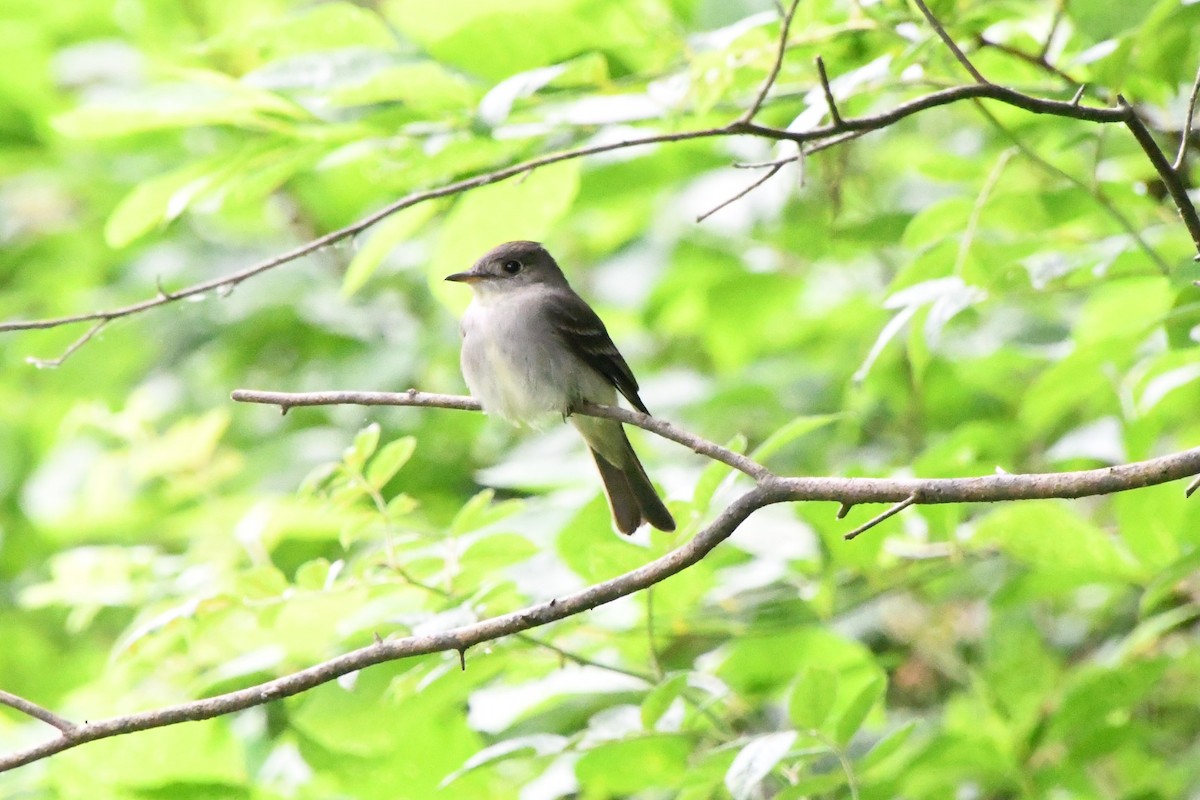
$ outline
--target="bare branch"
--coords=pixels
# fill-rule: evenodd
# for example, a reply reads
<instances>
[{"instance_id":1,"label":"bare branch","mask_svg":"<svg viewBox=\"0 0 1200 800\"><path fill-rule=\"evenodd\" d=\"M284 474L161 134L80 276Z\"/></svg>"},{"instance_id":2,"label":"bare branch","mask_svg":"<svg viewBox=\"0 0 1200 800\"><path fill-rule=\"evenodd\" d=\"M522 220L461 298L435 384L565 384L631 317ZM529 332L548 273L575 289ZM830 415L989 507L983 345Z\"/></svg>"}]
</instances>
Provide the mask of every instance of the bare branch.
<instances>
[{"instance_id":1,"label":"bare branch","mask_svg":"<svg viewBox=\"0 0 1200 800\"><path fill-rule=\"evenodd\" d=\"M1197 476L1194 480L1189 483L1185 490L1185 498L1190 498L1200 486L1200 476Z\"/></svg>"},{"instance_id":2,"label":"bare branch","mask_svg":"<svg viewBox=\"0 0 1200 800\"><path fill-rule=\"evenodd\" d=\"M837 107L827 74L823 60L821 56L816 56L816 64L821 85L824 93L831 118L834 125L842 125L842 119Z\"/></svg>"},{"instance_id":3,"label":"bare branch","mask_svg":"<svg viewBox=\"0 0 1200 800\"><path fill-rule=\"evenodd\" d=\"M738 169L762 169L786 165L803 159L803 153L768 161L756 162L736 162L732 164L733 168Z\"/></svg>"},{"instance_id":4,"label":"bare branch","mask_svg":"<svg viewBox=\"0 0 1200 800\"><path fill-rule=\"evenodd\" d=\"M781 15L780 34L773 63L767 75L764 79L752 103L738 119L742 122L750 122L761 108L781 69L786 52L791 23L800 0L792 0L786 11L780 6Z\"/></svg>"},{"instance_id":5,"label":"bare branch","mask_svg":"<svg viewBox=\"0 0 1200 800\"><path fill-rule=\"evenodd\" d=\"M479 400L466 396L425 393L412 389L402 393L370 392L329 392L287 393L239 389L232 392L231 396L234 401L278 406L286 410L294 407L331 405L402 406L434 407L458 410L481 411ZM660 418L618 407L588 404L575 409L574 413L610 419L635 426L687 447L695 452L726 464L760 482L774 477L772 472L748 457L704 439Z\"/></svg>"},{"instance_id":6,"label":"bare branch","mask_svg":"<svg viewBox=\"0 0 1200 800\"><path fill-rule=\"evenodd\" d=\"M720 127L650 135L560 151L433 189L410 194L345 227L323 235L289 251L243 269L168 293L161 290L151 298L122 307L62 317L0 322L0 333L22 330L44 329L88 321L108 321L216 290L231 288L250 278L358 234L396 212L421 203L453 195L520 175L542 166L626 148L690 140L740 135L813 144L805 150L811 153L837 145L871 131L882 129L921 111L965 100L992 99L1027 111L1103 124L1128 123L1131 111L1127 106L1114 108L1094 107L1032 96L1010 88L984 82L939 90L905 103L886 112L849 119L805 131L794 131L766 126L742 119ZM1172 191L1171 195L1190 231L1197 213L1185 193ZM1200 221L1195 222L1194 238L1200 237Z\"/></svg>"},{"instance_id":7,"label":"bare branch","mask_svg":"<svg viewBox=\"0 0 1200 800\"><path fill-rule=\"evenodd\" d=\"M84 334L71 343L61 355L54 359L40 359L33 357L27 357L26 362L38 368L56 368L60 366L75 352L95 336L110 322L112 318L103 318L98 321Z\"/></svg>"},{"instance_id":8,"label":"bare branch","mask_svg":"<svg viewBox=\"0 0 1200 800\"><path fill-rule=\"evenodd\" d=\"M767 181L779 172L788 161L772 165L770 169L746 187L734 195L707 211L697 216L696 222L700 223L717 212L744 197Z\"/></svg>"},{"instance_id":9,"label":"bare branch","mask_svg":"<svg viewBox=\"0 0 1200 800\"><path fill-rule=\"evenodd\" d=\"M771 490L771 503L797 501L836 501L847 507L870 503L899 503L915 495L919 504L990 502L1027 499L1070 498L1107 494L1160 484L1200 474L1200 447L1145 461L1092 470L1058 473L1000 474L977 477L931 479L905 478L779 477L747 457L712 443L661 419L618 407L588 406L578 412L635 425L733 467L755 478L761 486ZM289 407L337 404L419 406L478 411L479 403L470 397L421 393L413 390L404 393L356 392L285 393L238 390L233 393L233 400Z\"/></svg>"},{"instance_id":10,"label":"bare branch","mask_svg":"<svg viewBox=\"0 0 1200 800\"><path fill-rule=\"evenodd\" d=\"M1198 68L1189 97L1184 125L1181 133L1179 149L1172 166L1177 173L1182 169L1194 122L1195 109L1200 92L1200 68Z\"/></svg>"},{"instance_id":11,"label":"bare branch","mask_svg":"<svg viewBox=\"0 0 1200 800\"><path fill-rule=\"evenodd\" d=\"M753 511L775 500L763 486L755 487L735 500L718 517L691 540L663 556L618 577L587 587L581 591L512 613L434 634L382 640L309 668L255 686L175 706L83 723L57 738L0 757L0 773L92 741L185 722L209 719L289 697L329 682L341 676L380 663L432 653L456 651L462 653L471 647L573 616L647 588L692 566L732 533Z\"/></svg>"},{"instance_id":12,"label":"bare branch","mask_svg":"<svg viewBox=\"0 0 1200 800\"><path fill-rule=\"evenodd\" d=\"M982 47L988 47L1010 55L1037 67L1069 84L1074 85L1080 83L1072 76L1048 61L1045 54L1032 54L1007 44L989 39L981 33L977 38L978 44Z\"/></svg>"},{"instance_id":13,"label":"bare branch","mask_svg":"<svg viewBox=\"0 0 1200 800\"><path fill-rule=\"evenodd\" d=\"M958 61L974 79L977 83L984 84L989 83L975 67L946 31L930 10L923 0L912 0L917 6L927 21L950 50Z\"/></svg>"},{"instance_id":14,"label":"bare branch","mask_svg":"<svg viewBox=\"0 0 1200 800\"><path fill-rule=\"evenodd\" d=\"M906 508L918 502L918 495L914 493L904 500L894 505L851 531L844 534L843 538L848 541L852 540L862 533L874 527L894 515L902 511Z\"/></svg>"},{"instance_id":15,"label":"bare branch","mask_svg":"<svg viewBox=\"0 0 1200 800\"><path fill-rule=\"evenodd\" d=\"M1177 453L1148 460L1090 470L1055 473L1005 473L974 477L929 479L917 478L892 479L886 478L782 477L773 479L766 485L782 495L776 502L824 500L852 505L886 502L899 503L916 494L918 504L975 503L1057 498L1068 499L1109 494L1162 484L1200 474L1200 446Z\"/></svg>"},{"instance_id":16,"label":"bare branch","mask_svg":"<svg viewBox=\"0 0 1200 800\"><path fill-rule=\"evenodd\" d=\"M1058 0L1057 6L1048 32L1045 40L1039 52L1040 59L1044 61L1047 59L1049 52L1056 34L1060 26L1066 10L1067 0Z\"/></svg>"},{"instance_id":17,"label":"bare branch","mask_svg":"<svg viewBox=\"0 0 1200 800\"><path fill-rule=\"evenodd\" d=\"M1070 102L1072 106L1078 106L1082 99L1086 90L1087 86L1086 84L1080 84L1073 96Z\"/></svg>"},{"instance_id":18,"label":"bare branch","mask_svg":"<svg viewBox=\"0 0 1200 800\"><path fill-rule=\"evenodd\" d=\"M1125 122L1159 175L1174 202L1198 252L1200 252L1200 219L1178 174L1172 167L1138 114L1122 95L1117 95L1117 101L1126 113Z\"/></svg>"},{"instance_id":19,"label":"bare branch","mask_svg":"<svg viewBox=\"0 0 1200 800\"><path fill-rule=\"evenodd\" d=\"M74 723L52 712L37 704L6 691L0 690L0 704L8 706L36 719L54 727L64 734L70 735L77 727Z\"/></svg>"}]
</instances>

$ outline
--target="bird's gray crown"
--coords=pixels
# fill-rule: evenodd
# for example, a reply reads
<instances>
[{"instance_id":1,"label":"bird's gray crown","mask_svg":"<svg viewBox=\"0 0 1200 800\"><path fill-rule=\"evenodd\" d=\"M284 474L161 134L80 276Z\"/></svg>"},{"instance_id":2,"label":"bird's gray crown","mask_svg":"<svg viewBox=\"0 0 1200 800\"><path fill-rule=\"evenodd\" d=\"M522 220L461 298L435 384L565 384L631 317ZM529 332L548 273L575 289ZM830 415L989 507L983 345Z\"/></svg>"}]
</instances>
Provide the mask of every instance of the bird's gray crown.
<instances>
[{"instance_id":1,"label":"bird's gray crown","mask_svg":"<svg viewBox=\"0 0 1200 800\"><path fill-rule=\"evenodd\" d=\"M507 242L492 248L478 260L469 271L448 276L447 280L470 283L478 290L488 291L534 284L567 285L566 279L554 259L539 242L521 240Z\"/></svg>"}]
</instances>

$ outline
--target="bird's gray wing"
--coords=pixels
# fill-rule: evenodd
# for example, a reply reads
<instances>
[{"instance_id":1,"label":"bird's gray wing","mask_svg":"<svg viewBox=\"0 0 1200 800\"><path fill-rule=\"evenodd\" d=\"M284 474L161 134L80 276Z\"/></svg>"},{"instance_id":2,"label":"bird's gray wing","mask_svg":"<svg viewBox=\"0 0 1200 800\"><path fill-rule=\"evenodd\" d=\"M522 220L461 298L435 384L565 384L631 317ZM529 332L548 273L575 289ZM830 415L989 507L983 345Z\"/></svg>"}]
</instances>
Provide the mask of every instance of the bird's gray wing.
<instances>
[{"instance_id":1,"label":"bird's gray wing","mask_svg":"<svg viewBox=\"0 0 1200 800\"><path fill-rule=\"evenodd\" d=\"M548 313L553 330L561 339L568 349L584 362L611 382L637 410L649 414L638 393L638 384L631 370L611 339L602 321L590 307L574 291L557 293L552 302L547 304Z\"/></svg>"}]
</instances>

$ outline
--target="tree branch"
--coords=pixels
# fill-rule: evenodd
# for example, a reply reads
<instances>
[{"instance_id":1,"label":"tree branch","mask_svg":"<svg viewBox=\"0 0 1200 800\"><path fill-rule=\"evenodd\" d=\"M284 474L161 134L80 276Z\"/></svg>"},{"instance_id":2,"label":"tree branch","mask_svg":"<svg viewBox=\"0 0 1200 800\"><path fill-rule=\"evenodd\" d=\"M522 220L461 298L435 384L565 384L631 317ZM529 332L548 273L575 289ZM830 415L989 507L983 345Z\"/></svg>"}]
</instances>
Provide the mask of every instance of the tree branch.
<instances>
[{"instance_id":1,"label":"tree branch","mask_svg":"<svg viewBox=\"0 0 1200 800\"><path fill-rule=\"evenodd\" d=\"M216 290L230 289L250 278L293 261L358 234L403 209L508 179L547 165L632 147L740 135L801 144L814 143L807 151L816 152L876 130L883 129L922 111L966 100L990 99L1031 112L1102 124L1128 124L1169 189L1172 198L1200 253L1200 218L1176 174L1128 103L1114 108L1085 106L1075 101L1062 101L1038 97L986 81L934 91L878 114L833 121L830 125L799 131L764 126L742 117L724 126L643 136L560 151L428 190L414 192L345 227L330 232L286 252L239 270L171 292L158 291L153 297L125 306L68 316L0 322L0 333L23 330L46 329L75 323L109 321Z\"/></svg>"},{"instance_id":2,"label":"tree branch","mask_svg":"<svg viewBox=\"0 0 1200 800\"><path fill-rule=\"evenodd\" d=\"M0 690L0 704L10 707L56 728L65 735L69 734L77 728L75 724L35 703L6 691Z\"/></svg>"},{"instance_id":3,"label":"tree branch","mask_svg":"<svg viewBox=\"0 0 1200 800\"><path fill-rule=\"evenodd\" d=\"M1128 103L1122 95L1117 95L1119 106L1126 112L1125 122L1162 180L1174 202L1199 254L1200 252L1200 219L1177 172L1173 168L1134 108Z\"/></svg>"},{"instance_id":4,"label":"tree branch","mask_svg":"<svg viewBox=\"0 0 1200 800\"><path fill-rule=\"evenodd\" d=\"M753 460L715 444L659 418L616 407L590 405L580 409L579 413L616 420L654 433L728 465L756 479L760 487L770 488L771 503L795 501L838 501L846 507L871 503L899 503L912 499L909 504L938 504L1058 498L1068 499L1114 493L1164 483L1200 474L1200 447L1149 460L1091 470L1055 473L1004 474L954 478L779 477ZM231 394L235 401L276 405L286 410L293 407L341 404L437 407L460 410L479 410L478 400L465 396L433 394L410 390L404 393L346 392L283 393L239 389Z\"/></svg>"},{"instance_id":5,"label":"tree branch","mask_svg":"<svg viewBox=\"0 0 1200 800\"><path fill-rule=\"evenodd\" d=\"M294 407L331 405L400 406L434 407L457 410L482 411L479 401L471 397L420 392L414 389L401 393L340 391L292 393L239 389L230 393L233 401L279 406L284 413ZM726 464L760 482L774 477L772 472L748 457L700 437L660 418L619 407L587 404L575 410L575 413L610 419L638 427L689 448L695 452Z\"/></svg>"},{"instance_id":6,"label":"tree branch","mask_svg":"<svg viewBox=\"0 0 1200 800\"><path fill-rule=\"evenodd\" d=\"M781 18L780 34L772 66L763 81L752 103L738 119L742 122L750 122L761 108L781 69L786 52L791 23L800 0L791 0L790 5L785 9L780 5Z\"/></svg>"},{"instance_id":7,"label":"tree branch","mask_svg":"<svg viewBox=\"0 0 1200 800\"><path fill-rule=\"evenodd\" d=\"M356 235L403 209L505 180L551 164L644 145L673 143L693 139L745 136L815 145L808 149L812 153L889 126L924 110L976 98L987 98L1038 114L1048 114L1100 124L1129 123L1130 108L1099 108L1034 96L995 84L977 83L931 92L881 114L860 116L806 131L789 131L740 119L725 126L670 133L661 133L561 151L428 190L410 194L350 224L251 266L168 293L161 291L145 300L99 311L40 319L12 320L0 324L0 332L40 330L89 321L108 321L224 288L233 288L241 282ZM1195 218L1195 210L1186 193L1170 192L1185 222ZM1200 250L1200 220L1193 236Z\"/></svg>"},{"instance_id":8,"label":"tree branch","mask_svg":"<svg viewBox=\"0 0 1200 800\"><path fill-rule=\"evenodd\" d=\"M251 687L179 705L84 723L70 728L59 737L0 757L0 773L96 740L185 722L209 719L296 695L349 673L384 662L439 652L463 652L472 646L548 624L581 613L656 584L694 564L728 536L755 510L773 501L772 491L758 485L739 497L693 539L654 561L627 573L566 596L508 614L434 634L382 640L301 671Z\"/></svg>"},{"instance_id":9,"label":"tree branch","mask_svg":"<svg viewBox=\"0 0 1200 800\"><path fill-rule=\"evenodd\" d=\"M930 25L958 61L977 83L984 84L989 83L975 67L946 31L930 10L923 0L912 0Z\"/></svg>"},{"instance_id":10,"label":"tree branch","mask_svg":"<svg viewBox=\"0 0 1200 800\"><path fill-rule=\"evenodd\" d=\"M1172 165L1173 170L1178 173L1182 169L1193 127L1197 101L1200 96L1200 68L1198 68L1189 97L1184 124L1181 132L1179 149Z\"/></svg>"},{"instance_id":11,"label":"tree branch","mask_svg":"<svg viewBox=\"0 0 1200 800\"><path fill-rule=\"evenodd\" d=\"M656 418L614 407L589 406L580 412L633 424L723 461L756 477L758 484L735 500L693 539L648 564L575 593L515 612L435 634L380 641L304 670L256 686L179 705L76 725L25 700L3 693L0 701L57 727L62 733L58 738L0 757L0 773L92 741L183 722L213 718L288 697L374 664L425 654L454 651L461 655L472 646L564 619L649 587L692 566L734 531L753 511L770 504L806 500L837 500L845 507L866 503L893 502L899 504L870 521L864 530L913 504L975 502L1044 498L1070 498L1119 492L1200 474L1200 448L1150 460L1101 469L1051 474L1009 474L942 479L778 477L746 458ZM363 405L402 405L477 410L479 405L470 397L421 393L333 392L298 394L238 390L233 399L290 407L339 403Z\"/></svg>"},{"instance_id":12,"label":"tree branch","mask_svg":"<svg viewBox=\"0 0 1200 800\"><path fill-rule=\"evenodd\" d=\"M717 212L744 197L774 176L788 163L798 160L798 156L789 158L779 163L772 164L766 172L741 190L712 208L696 217L698 223L703 221Z\"/></svg>"},{"instance_id":13,"label":"tree branch","mask_svg":"<svg viewBox=\"0 0 1200 800\"><path fill-rule=\"evenodd\" d=\"M836 126L844 123L838 110L822 57L818 55L815 60L819 79L828 107L832 123Z\"/></svg>"}]
</instances>

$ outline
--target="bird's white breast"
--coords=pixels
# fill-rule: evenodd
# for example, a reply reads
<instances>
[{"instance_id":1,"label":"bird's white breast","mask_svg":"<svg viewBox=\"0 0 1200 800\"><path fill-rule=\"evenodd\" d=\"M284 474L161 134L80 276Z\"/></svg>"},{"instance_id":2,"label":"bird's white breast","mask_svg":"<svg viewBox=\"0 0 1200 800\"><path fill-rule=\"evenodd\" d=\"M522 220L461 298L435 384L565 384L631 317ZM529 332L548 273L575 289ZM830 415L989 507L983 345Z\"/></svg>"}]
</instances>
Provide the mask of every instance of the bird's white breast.
<instances>
[{"instance_id":1,"label":"bird's white breast","mask_svg":"<svg viewBox=\"0 0 1200 800\"><path fill-rule=\"evenodd\" d=\"M541 305L551 298L547 292L536 286L517 292L475 296L462 320L463 345L461 355L462 372L472 395L479 399L485 410L517 424L537 424L553 421L553 415L564 415L580 400L607 403L615 402L615 391L603 378L569 351L550 327Z\"/></svg>"}]
</instances>

